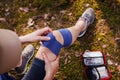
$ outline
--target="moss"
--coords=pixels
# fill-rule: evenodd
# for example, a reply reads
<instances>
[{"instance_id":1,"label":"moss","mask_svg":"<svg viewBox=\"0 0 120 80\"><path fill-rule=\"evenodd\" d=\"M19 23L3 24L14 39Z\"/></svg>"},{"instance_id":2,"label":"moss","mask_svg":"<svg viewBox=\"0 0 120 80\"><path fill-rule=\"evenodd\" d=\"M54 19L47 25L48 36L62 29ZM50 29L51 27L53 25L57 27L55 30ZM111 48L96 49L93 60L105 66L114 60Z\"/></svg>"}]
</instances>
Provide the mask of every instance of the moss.
<instances>
[{"instance_id":1,"label":"moss","mask_svg":"<svg viewBox=\"0 0 120 80\"><path fill-rule=\"evenodd\" d=\"M74 55L74 53L70 55L67 55L70 57L66 57L66 58L61 60L61 63L60 68L61 66L60 71L60 75L56 76L58 77L58 80L59 80L63 79L61 80L66 79L64 80L68 79L66 80L72 80L70 79L74 80L72 79L79 80L83 80L83 74L80 73L83 73L83 68L81 64L82 62L81 63L81 58L76 58ZM70 63L64 64L64 63L66 59L67 58L70 60L68 62ZM74 61L75 61L75 62L74 63ZM81 77L80 78L80 76L81 76Z\"/></svg>"},{"instance_id":2,"label":"moss","mask_svg":"<svg viewBox=\"0 0 120 80\"><path fill-rule=\"evenodd\" d=\"M120 0L75 0L77 1L71 0L23 0L7 0L0 2L0 8L1 6L0 13L0 17L6 18L8 24L0 22L0 28L4 28L14 30L20 35L23 35L31 32L35 30L36 29L29 28L24 31L25 27L26 29L28 19L38 15L44 15L45 13L49 13L53 15L51 16L55 16L55 20L51 20L51 17L49 20L45 20L42 18L39 19L35 21L35 24L39 25L39 28L44 27L44 22L49 22L49 26L54 29L56 29L68 27L74 25L76 21L81 15L86 8L84 5L87 4L89 4L89 8L90 7L94 8L96 16L95 22L91 25L88 27L88 30L84 36L85 37L79 38L77 40L73 45L67 48L62 49L62 53L68 53L68 56L66 57L61 58L60 63L60 70L58 74L57 74L55 78L58 80L84 80L83 72L83 68L82 64L81 59L75 56L75 52L80 53L86 50L101 50L105 52L106 53L104 54L109 53L114 57L113 61L119 61L120 63L120 53L119 55L120 49L120 43L114 40L116 32L116 29L119 29L120 23L119 24L120 18ZM108 67L112 70L113 70L112 74L113 76L112 80L120 80L118 72L115 67L114 65L110 66L108 64ZM34 11L30 11L27 13L22 12L18 10L21 7L27 7L31 9L37 8L38 9ZM5 10L8 8L10 8L10 15L6 16L5 15ZM62 10L66 10L67 11L61 18L61 14L60 11ZM68 13L71 13L72 11L72 15L68 16ZM67 58L69 63L65 64ZM57 27L57 23L59 23L62 25L58 26ZM103 47L103 45L108 45L105 47ZM28 70L29 68L31 66L28 66ZM19 78L17 75L16 77L19 79ZM61 19L61 20L58 19L62 18ZM12 74L15 75L15 73Z\"/></svg>"}]
</instances>

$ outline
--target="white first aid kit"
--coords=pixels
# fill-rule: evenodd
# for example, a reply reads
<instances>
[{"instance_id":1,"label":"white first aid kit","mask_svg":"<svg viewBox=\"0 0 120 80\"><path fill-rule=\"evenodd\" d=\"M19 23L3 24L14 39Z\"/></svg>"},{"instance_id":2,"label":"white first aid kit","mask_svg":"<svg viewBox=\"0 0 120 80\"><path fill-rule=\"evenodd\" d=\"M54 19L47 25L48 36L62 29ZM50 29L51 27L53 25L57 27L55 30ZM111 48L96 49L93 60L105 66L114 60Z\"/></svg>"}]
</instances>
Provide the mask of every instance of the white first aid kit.
<instances>
[{"instance_id":1,"label":"white first aid kit","mask_svg":"<svg viewBox=\"0 0 120 80\"><path fill-rule=\"evenodd\" d=\"M106 59L104 54L102 53L104 52L98 51L87 51L89 50L85 51L82 55L82 59L84 66L84 72L87 79L88 80L110 80L111 79L111 75L107 67L106 63Z\"/></svg>"}]
</instances>

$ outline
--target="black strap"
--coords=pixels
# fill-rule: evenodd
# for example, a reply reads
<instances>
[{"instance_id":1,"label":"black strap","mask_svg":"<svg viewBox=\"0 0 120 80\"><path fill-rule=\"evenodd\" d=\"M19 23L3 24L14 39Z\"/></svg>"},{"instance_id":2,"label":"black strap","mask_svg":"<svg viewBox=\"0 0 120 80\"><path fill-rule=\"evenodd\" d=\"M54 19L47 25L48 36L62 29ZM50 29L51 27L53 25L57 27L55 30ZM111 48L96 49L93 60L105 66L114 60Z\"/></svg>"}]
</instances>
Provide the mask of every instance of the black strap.
<instances>
[{"instance_id":1,"label":"black strap","mask_svg":"<svg viewBox=\"0 0 120 80\"><path fill-rule=\"evenodd\" d=\"M97 72L99 76L99 80L101 79L100 73L99 72L95 66L94 68Z\"/></svg>"}]
</instances>

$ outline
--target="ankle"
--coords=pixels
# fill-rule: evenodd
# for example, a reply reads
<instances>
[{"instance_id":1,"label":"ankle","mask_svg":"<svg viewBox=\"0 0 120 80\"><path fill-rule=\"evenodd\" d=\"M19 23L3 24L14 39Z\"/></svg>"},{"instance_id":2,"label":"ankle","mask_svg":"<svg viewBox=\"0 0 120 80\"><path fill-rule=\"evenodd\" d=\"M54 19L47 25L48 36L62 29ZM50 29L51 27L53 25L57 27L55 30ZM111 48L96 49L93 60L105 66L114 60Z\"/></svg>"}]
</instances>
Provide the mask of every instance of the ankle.
<instances>
[{"instance_id":1,"label":"ankle","mask_svg":"<svg viewBox=\"0 0 120 80\"><path fill-rule=\"evenodd\" d=\"M82 29L86 28L86 20L83 18L79 18L75 25L76 29L77 29L80 30L78 29L84 30Z\"/></svg>"}]
</instances>

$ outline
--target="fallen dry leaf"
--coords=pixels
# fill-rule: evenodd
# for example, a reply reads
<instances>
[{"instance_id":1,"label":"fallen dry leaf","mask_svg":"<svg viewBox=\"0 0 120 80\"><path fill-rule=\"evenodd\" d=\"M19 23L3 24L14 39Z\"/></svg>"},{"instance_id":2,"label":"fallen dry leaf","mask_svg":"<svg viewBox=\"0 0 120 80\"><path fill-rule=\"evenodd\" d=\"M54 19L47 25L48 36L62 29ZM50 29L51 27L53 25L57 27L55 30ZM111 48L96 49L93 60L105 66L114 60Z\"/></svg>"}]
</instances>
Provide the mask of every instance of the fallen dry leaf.
<instances>
[{"instance_id":1,"label":"fallen dry leaf","mask_svg":"<svg viewBox=\"0 0 120 80\"><path fill-rule=\"evenodd\" d=\"M71 14L73 13L68 13L69 16L73 15Z\"/></svg>"},{"instance_id":2,"label":"fallen dry leaf","mask_svg":"<svg viewBox=\"0 0 120 80\"><path fill-rule=\"evenodd\" d=\"M66 10L61 10L60 12L61 14L65 14L66 12Z\"/></svg>"},{"instance_id":3,"label":"fallen dry leaf","mask_svg":"<svg viewBox=\"0 0 120 80\"><path fill-rule=\"evenodd\" d=\"M5 22L6 22L6 19L4 18L0 18L0 21Z\"/></svg>"},{"instance_id":4,"label":"fallen dry leaf","mask_svg":"<svg viewBox=\"0 0 120 80\"><path fill-rule=\"evenodd\" d=\"M29 18L28 20L28 24L27 22L28 26L26 27L30 27L33 26L35 22L34 22L32 18Z\"/></svg>"},{"instance_id":5,"label":"fallen dry leaf","mask_svg":"<svg viewBox=\"0 0 120 80\"><path fill-rule=\"evenodd\" d=\"M44 19L46 20L50 19L52 15L50 13L46 13L45 15L44 13Z\"/></svg>"},{"instance_id":6,"label":"fallen dry leaf","mask_svg":"<svg viewBox=\"0 0 120 80\"><path fill-rule=\"evenodd\" d=\"M28 13L30 9L27 7L20 7L19 10L27 13L27 11Z\"/></svg>"},{"instance_id":7,"label":"fallen dry leaf","mask_svg":"<svg viewBox=\"0 0 120 80\"><path fill-rule=\"evenodd\" d=\"M109 45L105 44L101 46L103 47L101 48L105 48Z\"/></svg>"}]
</instances>

